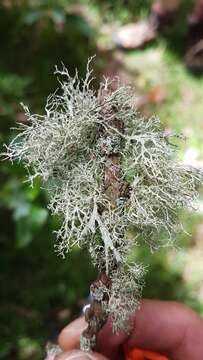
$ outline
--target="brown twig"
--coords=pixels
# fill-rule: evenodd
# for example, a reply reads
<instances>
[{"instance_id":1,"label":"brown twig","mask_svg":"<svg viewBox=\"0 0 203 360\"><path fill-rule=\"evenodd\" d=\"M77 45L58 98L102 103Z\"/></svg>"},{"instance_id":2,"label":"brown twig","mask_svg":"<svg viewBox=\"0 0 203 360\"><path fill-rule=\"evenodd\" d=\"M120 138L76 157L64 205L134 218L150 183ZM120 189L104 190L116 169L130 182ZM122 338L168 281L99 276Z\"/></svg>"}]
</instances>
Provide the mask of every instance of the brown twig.
<instances>
[{"instance_id":1,"label":"brown twig","mask_svg":"<svg viewBox=\"0 0 203 360\"><path fill-rule=\"evenodd\" d=\"M83 332L81 336L80 346L82 351L90 351L96 349L97 337L98 333L106 322L108 316L106 311L109 300L109 295L111 287L111 279L105 272L101 272L95 282L90 287L90 291L92 298L92 302L89 307L85 311L85 319L88 325L86 329ZM117 207L117 200L121 197L128 197L129 189L128 183L122 180L121 176L120 161L120 155L118 151L111 152L110 154L106 153L105 146L102 150L106 156L106 160L104 172L104 194L113 208ZM111 118L109 125L114 128L122 132L123 132L123 123L117 119L115 114L115 117ZM105 138L105 134L103 132L101 136ZM119 266L118 265L115 261L115 266ZM104 209L100 210L104 212Z\"/></svg>"}]
</instances>

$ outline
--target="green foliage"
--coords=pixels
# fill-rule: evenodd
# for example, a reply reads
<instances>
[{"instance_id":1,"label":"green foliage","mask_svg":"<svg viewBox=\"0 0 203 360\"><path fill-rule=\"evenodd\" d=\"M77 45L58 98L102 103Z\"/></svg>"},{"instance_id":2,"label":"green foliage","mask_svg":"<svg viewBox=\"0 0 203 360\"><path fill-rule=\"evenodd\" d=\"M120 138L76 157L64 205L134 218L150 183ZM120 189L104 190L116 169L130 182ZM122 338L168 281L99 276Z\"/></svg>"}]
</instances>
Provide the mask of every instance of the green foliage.
<instances>
[{"instance_id":1,"label":"green foliage","mask_svg":"<svg viewBox=\"0 0 203 360\"><path fill-rule=\"evenodd\" d=\"M41 206L41 194L39 186L36 185L34 189L29 189L27 186L20 184L17 178L13 178L1 188L0 194L1 202L1 206L7 207L12 213L12 218L16 226L16 247L23 247L28 245L33 238L41 229L46 222L48 215L48 211Z\"/></svg>"},{"instance_id":2,"label":"green foliage","mask_svg":"<svg viewBox=\"0 0 203 360\"><path fill-rule=\"evenodd\" d=\"M35 181L35 185L32 189L25 181L25 172L20 164L12 166L5 162L1 162L0 195L0 225L1 231L0 242L1 246L0 279L1 292L0 313L1 328L0 333L1 342L0 359L42 359L46 340L57 335L58 329L74 315L79 313L82 299L88 295L88 285L94 277L94 270L88 266L90 262L86 253L80 253L74 250L71 259L62 262L54 253L52 241L52 231L58 227L60 223L57 218L50 222L46 208L46 194L41 190L39 181ZM95 33L83 17L66 11L67 1L56 2L48 1L12 1L11 5L1 2L0 9L1 52L0 67L0 136L1 152L3 143L10 141L11 137L10 128L16 126L16 121L22 123L26 120L22 111L20 104L22 100L30 104L33 109L40 111L44 97L44 93L51 92L55 86L55 79L50 79L50 73L61 60L68 61L69 66L73 71L77 65L82 72L84 68L83 59L86 61L89 51L94 52L94 39ZM63 321L60 312L66 308L68 312Z\"/></svg>"}]
</instances>

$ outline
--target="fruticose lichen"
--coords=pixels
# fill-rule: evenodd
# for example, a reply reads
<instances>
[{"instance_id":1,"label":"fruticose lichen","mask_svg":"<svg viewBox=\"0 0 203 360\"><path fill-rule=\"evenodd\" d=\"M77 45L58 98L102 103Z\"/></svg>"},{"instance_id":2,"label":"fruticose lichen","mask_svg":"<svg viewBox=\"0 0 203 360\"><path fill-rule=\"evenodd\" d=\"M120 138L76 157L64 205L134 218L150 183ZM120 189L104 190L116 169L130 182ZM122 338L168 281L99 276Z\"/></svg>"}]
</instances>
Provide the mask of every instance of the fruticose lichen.
<instances>
[{"instance_id":1,"label":"fruticose lichen","mask_svg":"<svg viewBox=\"0 0 203 360\"><path fill-rule=\"evenodd\" d=\"M31 114L26 106L24 107L28 120L28 124L19 124L20 133L16 136L7 148L7 158L23 162L28 171L28 177L31 183L35 177L40 176L49 194L49 208L53 214L61 216L63 220L62 226L57 232L56 250L63 256L75 245L88 248L94 262L100 271L104 270L111 280L112 286L107 290L109 297L105 310L112 318L115 332L125 327L129 316L139 303L140 291L142 287L142 276L145 269L140 265L127 265L127 257L135 242L145 241L153 249L173 243L175 235L180 227L178 211L183 208L194 209L197 198L197 187L201 182L203 177L201 172L174 159L176 147L173 143L173 137L164 133L158 117L146 118L135 110L132 105L133 90L128 86L121 85L118 80L116 90L111 91L111 80L103 79L98 90L92 88L92 72L88 62L86 78L80 80L77 73L72 77L64 66L61 71L57 67L55 73L59 75L60 90L48 97L44 115ZM134 233L134 240L127 235L130 226Z\"/></svg>"}]
</instances>

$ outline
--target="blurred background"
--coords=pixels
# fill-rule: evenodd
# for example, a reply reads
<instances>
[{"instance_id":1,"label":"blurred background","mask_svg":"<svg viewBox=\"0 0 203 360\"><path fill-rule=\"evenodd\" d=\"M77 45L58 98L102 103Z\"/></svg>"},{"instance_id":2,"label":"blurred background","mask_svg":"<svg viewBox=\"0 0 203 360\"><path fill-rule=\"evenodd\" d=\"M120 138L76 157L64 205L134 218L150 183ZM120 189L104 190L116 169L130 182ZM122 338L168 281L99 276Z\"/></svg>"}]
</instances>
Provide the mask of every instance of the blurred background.
<instances>
[{"instance_id":1,"label":"blurred background","mask_svg":"<svg viewBox=\"0 0 203 360\"><path fill-rule=\"evenodd\" d=\"M29 106L32 112L42 113L47 95L54 91L57 86L57 81L53 74L54 66L63 62L72 73L77 66L80 74L84 74L88 57L96 54L94 65L96 76L100 79L102 74L121 77L122 81L133 85L137 96L137 107L147 115L158 114L166 129L181 132L188 138L180 144L179 158L185 162L198 166L203 166L203 77L199 74L193 75L184 64L185 38L187 31L186 15L192 7L192 1L183 1L175 24L167 28L144 48L125 51L116 47L111 35L122 25L146 19L150 13L151 1L145 0L83 0L79 1L61 0L1 0L0 9L0 132L1 152L4 143L8 143L16 133L9 128L16 126L16 122L27 122L20 105L22 101ZM0 359L26 360L43 358L46 340L55 340L60 329L78 314L88 294L89 285L95 277L95 271L86 252L75 249L64 261L54 253L54 238L53 231L58 225L58 220L50 216L46 208L47 196L40 188L40 180L36 181L33 189L25 182L25 171L21 165L1 161L0 194L0 339ZM133 258L148 265L144 293L144 297L175 300L184 302L203 314L203 202L201 194L198 210L194 213L185 213L181 215L185 231L178 235L178 249L166 249L154 254L144 247L136 247Z\"/></svg>"}]
</instances>

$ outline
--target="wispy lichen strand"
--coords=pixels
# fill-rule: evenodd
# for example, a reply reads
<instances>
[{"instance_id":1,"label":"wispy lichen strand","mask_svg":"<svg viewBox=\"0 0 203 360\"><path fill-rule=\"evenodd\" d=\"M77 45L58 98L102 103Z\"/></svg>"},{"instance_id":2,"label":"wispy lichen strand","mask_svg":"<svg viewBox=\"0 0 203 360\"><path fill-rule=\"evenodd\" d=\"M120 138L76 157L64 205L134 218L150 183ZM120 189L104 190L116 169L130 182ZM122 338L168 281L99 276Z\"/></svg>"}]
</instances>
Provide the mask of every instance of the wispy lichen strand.
<instances>
[{"instance_id":1,"label":"wispy lichen strand","mask_svg":"<svg viewBox=\"0 0 203 360\"><path fill-rule=\"evenodd\" d=\"M137 266L132 267L126 266L126 260L133 243L126 234L129 225L134 228L136 238L147 242L152 249L164 246L174 241L174 235L180 226L178 215L179 208L194 208L197 198L197 187L202 181L202 172L174 160L174 153L176 149L171 137L165 134L157 117L145 118L131 107L132 97L132 89L117 82L117 89L110 92L111 82L104 79L98 91L92 89L92 73L88 62L86 78L80 81L77 73L72 78L65 67L55 72L60 76L60 89L54 94L48 97L44 116L29 113L28 107L24 107L28 120L28 125L19 125L20 132L7 147L7 158L22 161L28 170L28 177L31 183L35 177L40 176L49 193L50 202L49 207L52 213L61 216L63 220L61 228L57 232L56 250L64 256L74 244L89 248L93 260L99 269L105 269L112 282L107 312L111 314L116 331L123 327L131 311L137 306L143 269ZM112 168L110 174L115 180L110 179L108 188L105 188L105 178L109 172L108 166ZM115 156L119 156L118 164ZM126 284L124 292L122 284Z\"/></svg>"}]
</instances>

